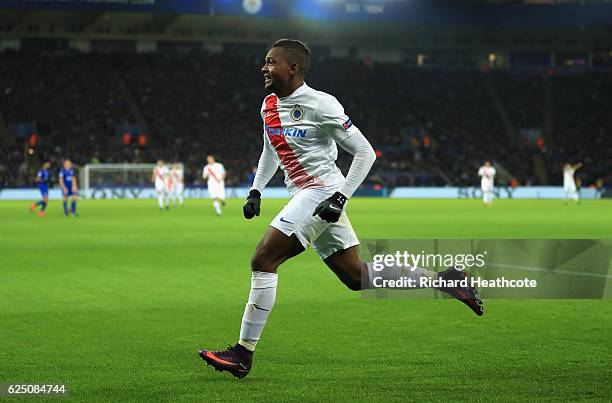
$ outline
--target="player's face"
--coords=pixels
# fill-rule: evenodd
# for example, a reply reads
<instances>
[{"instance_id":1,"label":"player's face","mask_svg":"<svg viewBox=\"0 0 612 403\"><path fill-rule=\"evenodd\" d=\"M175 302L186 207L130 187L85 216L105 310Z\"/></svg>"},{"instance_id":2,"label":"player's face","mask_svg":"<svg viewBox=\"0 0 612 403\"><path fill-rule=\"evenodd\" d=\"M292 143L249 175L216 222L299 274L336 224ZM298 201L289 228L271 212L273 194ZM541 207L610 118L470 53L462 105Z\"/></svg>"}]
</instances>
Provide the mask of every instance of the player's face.
<instances>
[{"instance_id":1,"label":"player's face","mask_svg":"<svg viewBox=\"0 0 612 403\"><path fill-rule=\"evenodd\" d=\"M213 157L209 156L207 158L207 163L209 164L213 164L215 161Z\"/></svg>"},{"instance_id":2,"label":"player's face","mask_svg":"<svg viewBox=\"0 0 612 403\"><path fill-rule=\"evenodd\" d=\"M69 169L73 166L72 165L71 161L67 160L64 163L64 167L65 169Z\"/></svg>"},{"instance_id":3,"label":"player's face","mask_svg":"<svg viewBox=\"0 0 612 403\"><path fill-rule=\"evenodd\" d=\"M276 47L269 50L265 58L265 62L261 70L264 77L264 85L266 89L272 92L276 92L288 86L289 81L295 72L295 66L293 66L288 62L284 49Z\"/></svg>"},{"instance_id":4,"label":"player's face","mask_svg":"<svg viewBox=\"0 0 612 403\"><path fill-rule=\"evenodd\" d=\"M43 169L49 169L50 167L50 163L47 162L43 164Z\"/></svg>"}]
</instances>

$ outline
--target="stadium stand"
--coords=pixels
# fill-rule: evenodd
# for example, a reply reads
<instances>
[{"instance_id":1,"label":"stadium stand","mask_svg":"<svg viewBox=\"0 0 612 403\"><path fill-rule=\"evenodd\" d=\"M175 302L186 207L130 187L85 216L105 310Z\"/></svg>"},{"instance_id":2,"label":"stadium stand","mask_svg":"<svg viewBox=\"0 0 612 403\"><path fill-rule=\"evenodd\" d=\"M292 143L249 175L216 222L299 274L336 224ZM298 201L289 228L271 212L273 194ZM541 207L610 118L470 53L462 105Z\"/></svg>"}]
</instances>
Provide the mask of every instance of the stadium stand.
<instances>
[{"instance_id":1,"label":"stadium stand","mask_svg":"<svg viewBox=\"0 0 612 403\"><path fill-rule=\"evenodd\" d=\"M260 70L262 57L250 52L230 51L211 53L202 50L195 52L103 53L3 51L0 55L0 111L7 125L30 124L39 138L33 150L38 159L27 158L28 138L18 138L15 144L2 146L0 154L0 187L29 186L39 161L48 160L57 168L62 158L71 157L79 166L92 161L109 162L149 162L159 158L185 163L186 184L200 185L200 171L207 154L216 154L228 169L228 185L243 184L258 158L261 145L261 123L259 112L264 93ZM372 142L380 157L366 183L388 186L468 185L475 183L475 173L482 160L491 159L501 168L500 183L508 183L513 179L524 185L560 183L560 166L565 161L583 161L585 166L578 176L584 185L609 184L611 167L605 152L611 150L612 115L606 109L611 103L612 78L609 73L585 72L566 74L527 70L425 69L397 64L373 63L321 56L314 58L309 85L337 96L352 119ZM533 155L542 156L544 173L534 171ZM135 138L141 133L147 136L147 146L139 146ZM341 152L340 165L345 170L350 160ZM273 183L279 184L282 179L278 174ZM131 131L126 145L126 127Z\"/></svg>"}]
</instances>

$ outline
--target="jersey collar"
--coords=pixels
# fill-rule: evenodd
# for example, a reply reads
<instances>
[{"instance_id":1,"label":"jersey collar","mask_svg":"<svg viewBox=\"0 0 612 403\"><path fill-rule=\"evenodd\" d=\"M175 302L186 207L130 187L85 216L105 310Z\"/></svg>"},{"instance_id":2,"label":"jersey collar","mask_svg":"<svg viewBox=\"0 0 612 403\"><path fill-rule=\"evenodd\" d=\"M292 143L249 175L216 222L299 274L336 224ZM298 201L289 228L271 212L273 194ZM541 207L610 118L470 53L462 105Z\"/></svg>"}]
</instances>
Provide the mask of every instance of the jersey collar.
<instances>
[{"instance_id":1,"label":"jersey collar","mask_svg":"<svg viewBox=\"0 0 612 403\"><path fill-rule=\"evenodd\" d=\"M309 88L305 81L304 83L293 92L289 95L285 97L278 97L279 100L283 101L291 98L292 97L302 94L304 92Z\"/></svg>"}]
</instances>

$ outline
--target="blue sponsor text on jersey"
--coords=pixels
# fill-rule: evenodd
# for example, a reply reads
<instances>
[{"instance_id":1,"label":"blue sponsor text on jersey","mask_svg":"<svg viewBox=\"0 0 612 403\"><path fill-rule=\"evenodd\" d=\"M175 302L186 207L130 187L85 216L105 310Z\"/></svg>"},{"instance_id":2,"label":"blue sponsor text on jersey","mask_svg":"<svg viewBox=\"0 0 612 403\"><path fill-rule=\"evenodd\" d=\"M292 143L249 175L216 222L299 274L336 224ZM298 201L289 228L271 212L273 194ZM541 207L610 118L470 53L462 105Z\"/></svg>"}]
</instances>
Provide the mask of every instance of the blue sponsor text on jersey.
<instances>
[{"instance_id":1,"label":"blue sponsor text on jersey","mask_svg":"<svg viewBox=\"0 0 612 403\"><path fill-rule=\"evenodd\" d=\"M295 137L306 138L307 129L288 128L276 127L271 127L265 124L265 130L269 136L276 136Z\"/></svg>"}]
</instances>

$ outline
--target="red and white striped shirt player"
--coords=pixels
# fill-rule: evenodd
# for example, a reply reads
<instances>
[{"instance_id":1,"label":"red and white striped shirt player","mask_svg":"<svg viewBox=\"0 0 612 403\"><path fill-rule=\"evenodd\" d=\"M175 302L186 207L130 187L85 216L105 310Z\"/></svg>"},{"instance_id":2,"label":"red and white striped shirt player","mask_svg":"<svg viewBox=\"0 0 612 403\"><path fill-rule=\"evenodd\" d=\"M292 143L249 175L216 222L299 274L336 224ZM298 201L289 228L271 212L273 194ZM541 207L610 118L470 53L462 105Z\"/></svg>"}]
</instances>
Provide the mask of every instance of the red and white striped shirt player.
<instances>
[{"instance_id":1,"label":"red and white striped shirt player","mask_svg":"<svg viewBox=\"0 0 612 403\"><path fill-rule=\"evenodd\" d=\"M305 81L310 65L310 49L299 40L281 39L267 52L262 70L265 88L272 93L264 98L261 110L263 125L263 147L253 185L243 209L244 218L251 219L260 214L263 190L280 166L285 176L285 183L290 194L290 200L273 220L257 246L251 260L251 289L242 320L239 339L236 345L220 351L200 350L199 356L218 371L227 371L240 379L248 374L252 366L253 354L275 302L278 279L278 267L310 246L343 283L352 290L372 288L375 278L398 279L402 276L409 276L415 281L424 277L432 278L438 274L423 268L413 268L405 274L400 267L394 267L380 275L375 273L372 262L362 262L358 248L359 243L345 210L345 205L366 177L376 158L373 147L345 113L343 107L333 96L309 87ZM465 301L479 316L483 312L475 290L443 290L457 296L468 296ZM335 163L338 154L338 145L354 156L345 178ZM451 268L438 275L454 279L463 278L463 273ZM303 337L301 331L296 332L297 342Z\"/></svg>"},{"instance_id":2,"label":"red and white striped shirt player","mask_svg":"<svg viewBox=\"0 0 612 403\"><path fill-rule=\"evenodd\" d=\"M221 206L225 204L225 182L226 172L223 165L215 160L214 156L208 154L207 159L207 164L203 169L202 174L202 178L206 180L208 189L209 196L213 201L213 206L217 215L222 215Z\"/></svg>"}]
</instances>

